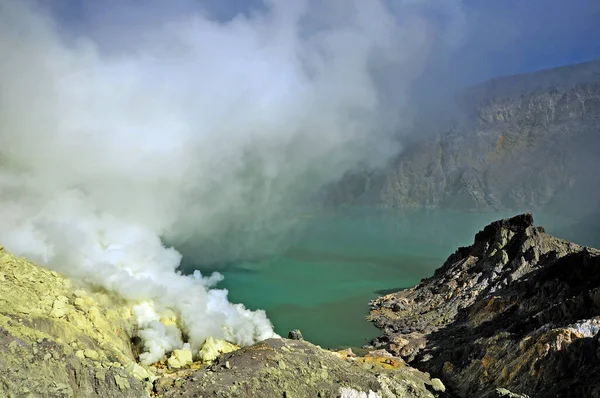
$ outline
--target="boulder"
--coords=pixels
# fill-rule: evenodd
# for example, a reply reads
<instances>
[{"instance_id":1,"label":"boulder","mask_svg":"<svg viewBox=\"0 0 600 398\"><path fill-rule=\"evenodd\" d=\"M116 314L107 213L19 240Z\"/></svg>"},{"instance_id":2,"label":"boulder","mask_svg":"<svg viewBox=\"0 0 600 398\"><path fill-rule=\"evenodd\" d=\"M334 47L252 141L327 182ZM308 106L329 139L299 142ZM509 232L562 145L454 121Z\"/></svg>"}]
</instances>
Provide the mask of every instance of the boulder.
<instances>
[{"instance_id":1,"label":"boulder","mask_svg":"<svg viewBox=\"0 0 600 398\"><path fill-rule=\"evenodd\" d=\"M192 352L189 350L174 350L171 355L167 361L168 367L174 369L178 369L187 366L193 362L192 356Z\"/></svg>"},{"instance_id":2,"label":"boulder","mask_svg":"<svg viewBox=\"0 0 600 398\"><path fill-rule=\"evenodd\" d=\"M198 359L205 363L209 363L213 361L221 355L221 354L231 352L237 350L239 347L235 345L224 340L218 339L212 337L208 337L200 350L198 354Z\"/></svg>"},{"instance_id":3,"label":"boulder","mask_svg":"<svg viewBox=\"0 0 600 398\"><path fill-rule=\"evenodd\" d=\"M288 334L288 338L294 340L302 340L304 339L302 334L300 330L298 329L293 329L295 330L291 330Z\"/></svg>"}]
</instances>

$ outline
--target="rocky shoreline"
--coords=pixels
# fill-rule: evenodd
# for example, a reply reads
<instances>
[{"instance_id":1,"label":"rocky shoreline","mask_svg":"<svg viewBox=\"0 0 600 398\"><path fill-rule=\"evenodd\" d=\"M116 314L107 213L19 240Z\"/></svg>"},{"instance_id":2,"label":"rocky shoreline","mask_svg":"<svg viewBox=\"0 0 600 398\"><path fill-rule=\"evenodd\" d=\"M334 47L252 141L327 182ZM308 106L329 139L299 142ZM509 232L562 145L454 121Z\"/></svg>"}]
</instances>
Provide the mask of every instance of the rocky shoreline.
<instances>
[{"instance_id":1,"label":"rocky shoreline","mask_svg":"<svg viewBox=\"0 0 600 398\"><path fill-rule=\"evenodd\" d=\"M458 249L431 278L424 279L417 286L373 300L370 318L384 332L373 344L403 358L412 366L440 377L453 393L462 397L478 397L495 396L497 388L505 388L516 393L537 397L600 397L600 251L549 236L542 227L535 227L530 213L494 222L478 233L472 246Z\"/></svg>"},{"instance_id":2,"label":"rocky shoreline","mask_svg":"<svg viewBox=\"0 0 600 398\"><path fill-rule=\"evenodd\" d=\"M0 397L334 397L381 398L404 397L600 397L600 251L552 237L534 224L530 213L491 223L476 235L473 246L458 249L431 278L424 279L416 286L373 300L370 318L383 331L365 356L356 356L351 350L329 351L303 340L299 332L290 333L289 339L269 339L244 348L209 338L198 353L175 351L151 366L140 365L129 303L88 286L80 286L58 274L18 258L0 247Z\"/></svg>"}]
</instances>

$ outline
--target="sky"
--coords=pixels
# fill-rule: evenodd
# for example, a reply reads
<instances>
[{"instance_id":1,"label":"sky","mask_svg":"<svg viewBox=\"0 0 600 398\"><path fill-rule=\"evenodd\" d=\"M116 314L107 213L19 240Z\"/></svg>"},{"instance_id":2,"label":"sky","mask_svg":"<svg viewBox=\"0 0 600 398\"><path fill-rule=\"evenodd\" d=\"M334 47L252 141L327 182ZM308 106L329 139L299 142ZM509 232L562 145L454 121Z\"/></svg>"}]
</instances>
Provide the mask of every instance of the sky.
<instances>
[{"instance_id":1,"label":"sky","mask_svg":"<svg viewBox=\"0 0 600 398\"><path fill-rule=\"evenodd\" d=\"M438 63L431 63L424 73L425 80L446 81L450 79L460 84L467 85L499 76L518 74L600 58L600 0L461 0L462 21L460 45L450 55L442 54ZM152 23L195 10L202 9L213 18L226 22L241 14L246 15L265 7L262 0L183 0L169 3L169 7L163 7L161 15L139 12L145 8L142 1L129 2L127 7L115 0L96 2L89 0L72 0L68 1L51 1L47 3L60 18L66 30L101 32L108 15L114 24L120 20L114 16L127 8L135 8L140 23ZM414 2L427 3L431 14L442 25L455 16L444 11L451 2L444 0L388 0L390 5ZM167 3L159 0L151 0L145 3ZM131 29L129 18L122 23L127 23Z\"/></svg>"},{"instance_id":2,"label":"sky","mask_svg":"<svg viewBox=\"0 0 600 398\"><path fill-rule=\"evenodd\" d=\"M487 59L488 68L475 74L476 78L481 79L492 76L516 74L596 59L600 59L600 1L590 0L466 0L465 4L473 16L473 23L462 51L457 54L457 58L464 58L464 63L477 63L475 57Z\"/></svg>"}]
</instances>

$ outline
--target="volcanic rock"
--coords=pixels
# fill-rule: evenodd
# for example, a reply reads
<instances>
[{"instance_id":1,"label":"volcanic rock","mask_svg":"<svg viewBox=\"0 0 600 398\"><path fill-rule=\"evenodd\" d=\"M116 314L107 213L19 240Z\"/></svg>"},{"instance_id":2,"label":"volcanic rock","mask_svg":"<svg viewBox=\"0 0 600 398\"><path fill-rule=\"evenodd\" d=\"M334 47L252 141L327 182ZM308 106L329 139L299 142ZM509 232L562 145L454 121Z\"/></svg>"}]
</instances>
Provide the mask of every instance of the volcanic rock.
<instances>
[{"instance_id":1,"label":"volcanic rock","mask_svg":"<svg viewBox=\"0 0 600 398\"><path fill-rule=\"evenodd\" d=\"M303 336L300 330L296 329L292 330L288 333L288 338L294 340L303 340Z\"/></svg>"},{"instance_id":2,"label":"volcanic rock","mask_svg":"<svg viewBox=\"0 0 600 398\"><path fill-rule=\"evenodd\" d=\"M269 339L223 355L210 365L191 372L186 372L166 383L166 378L159 383L155 383L155 393L165 397L259 397L263 398L298 397L348 397L375 396L383 398L410 397L434 398L433 389L441 384L432 382L428 375L406 365L402 360L387 353L385 357L375 355L363 358L352 358L324 350L304 340Z\"/></svg>"},{"instance_id":3,"label":"volcanic rock","mask_svg":"<svg viewBox=\"0 0 600 398\"><path fill-rule=\"evenodd\" d=\"M138 398L146 395L144 382L125 369L136 363L130 340L131 333L127 309L116 305L106 296L87 292L76 288L71 281L54 272L35 265L6 251L0 245L0 397L127 397Z\"/></svg>"},{"instance_id":4,"label":"volcanic rock","mask_svg":"<svg viewBox=\"0 0 600 398\"><path fill-rule=\"evenodd\" d=\"M600 251L549 236L542 227L535 227L530 213L494 222L477 234L473 245L457 250L432 277L424 280L414 287L373 300L370 319L383 330L383 335L374 341L374 345L406 359L411 365L441 378L450 391L462 397L495 396L497 388L505 388L516 394L525 394L535 397L587 397L600 396Z\"/></svg>"},{"instance_id":5,"label":"volcanic rock","mask_svg":"<svg viewBox=\"0 0 600 398\"><path fill-rule=\"evenodd\" d=\"M395 207L414 208L433 207L483 211L510 209L534 209L557 210L583 217L587 209L597 209L600 202L600 156L600 60L526 74L496 78L471 88L459 95L460 100L447 105L442 109L426 109L404 141L403 150L384 170L359 169L349 173L328 191L330 203L381 203ZM452 114L447 117L439 117L442 111ZM599 216L595 215L596 233Z\"/></svg>"}]
</instances>

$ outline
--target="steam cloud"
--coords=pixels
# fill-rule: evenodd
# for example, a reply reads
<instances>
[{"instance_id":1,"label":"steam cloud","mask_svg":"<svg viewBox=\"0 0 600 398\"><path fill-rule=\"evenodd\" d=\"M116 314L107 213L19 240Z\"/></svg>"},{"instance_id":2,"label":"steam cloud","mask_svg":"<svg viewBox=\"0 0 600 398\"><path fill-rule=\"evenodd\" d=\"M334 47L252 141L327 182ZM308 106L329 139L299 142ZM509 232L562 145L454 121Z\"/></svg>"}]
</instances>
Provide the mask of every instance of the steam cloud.
<instances>
[{"instance_id":1,"label":"steam cloud","mask_svg":"<svg viewBox=\"0 0 600 398\"><path fill-rule=\"evenodd\" d=\"M177 270L182 256L174 249L164 246L163 239L188 248L207 262L250 256L261 244L277 244L323 185L335 181L359 161L383 160L398 150L389 133L397 128L411 81L419 75L440 29L434 30L422 13L426 0L396 3L393 13L383 1L269 1L250 13L222 22L200 9L136 26L135 12L118 16L130 22L130 29L110 31L109 24L102 35L77 33L61 26L35 2L0 0L0 240L7 248L82 281L106 288L133 302L136 320L146 351L140 358L148 364L188 342L195 351L209 335L244 345L275 335L264 311L251 311L227 301L227 291L211 288L221 278L220 274L183 276ZM168 2L146 4L144 12L160 16Z\"/></svg>"}]
</instances>

